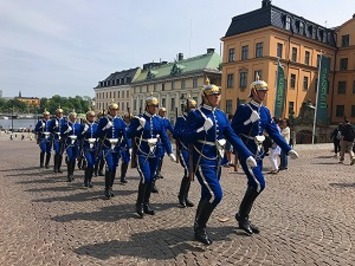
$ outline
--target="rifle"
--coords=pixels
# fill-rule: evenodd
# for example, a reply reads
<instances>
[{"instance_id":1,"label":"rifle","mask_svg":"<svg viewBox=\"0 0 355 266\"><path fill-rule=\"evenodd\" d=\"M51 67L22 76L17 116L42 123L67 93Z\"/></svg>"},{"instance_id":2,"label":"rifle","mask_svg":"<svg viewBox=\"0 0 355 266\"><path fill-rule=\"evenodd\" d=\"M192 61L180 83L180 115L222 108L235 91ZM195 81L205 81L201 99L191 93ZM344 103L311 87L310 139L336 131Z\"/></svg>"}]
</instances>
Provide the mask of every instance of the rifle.
<instances>
[{"instance_id":1,"label":"rifle","mask_svg":"<svg viewBox=\"0 0 355 266\"><path fill-rule=\"evenodd\" d=\"M137 147L135 139L135 137L132 137L131 140L132 149L131 162L131 168L134 169L132 168L137 168ZM128 106L127 108L129 119L130 123L131 121L131 116L130 109Z\"/></svg>"},{"instance_id":2,"label":"rifle","mask_svg":"<svg viewBox=\"0 0 355 266\"><path fill-rule=\"evenodd\" d=\"M176 163L179 163L180 161L180 138L179 140L180 135L175 141L176 149ZM178 118L178 107L175 107L175 126Z\"/></svg>"}]
</instances>

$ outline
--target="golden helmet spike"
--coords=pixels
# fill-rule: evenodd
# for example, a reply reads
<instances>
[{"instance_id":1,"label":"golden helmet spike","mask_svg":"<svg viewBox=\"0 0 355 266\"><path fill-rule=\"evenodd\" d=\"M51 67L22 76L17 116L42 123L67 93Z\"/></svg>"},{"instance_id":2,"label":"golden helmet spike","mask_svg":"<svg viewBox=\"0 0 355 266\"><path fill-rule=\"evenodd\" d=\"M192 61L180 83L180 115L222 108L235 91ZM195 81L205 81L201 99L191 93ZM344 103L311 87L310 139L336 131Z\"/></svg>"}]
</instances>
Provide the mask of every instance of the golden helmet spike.
<instances>
[{"instance_id":1,"label":"golden helmet spike","mask_svg":"<svg viewBox=\"0 0 355 266\"><path fill-rule=\"evenodd\" d=\"M43 114L45 116L51 115L50 114L45 107Z\"/></svg>"},{"instance_id":2,"label":"golden helmet spike","mask_svg":"<svg viewBox=\"0 0 355 266\"><path fill-rule=\"evenodd\" d=\"M220 87L210 83L210 82L209 78L206 78L205 84L201 91L203 99L204 98L211 95L220 95L221 93L221 89Z\"/></svg>"},{"instance_id":3,"label":"golden helmet spike","mask_svg":"<svg viewBox=\"0 0 355 266\"><path fill-rule=\"evenodd\" d=\"M146 103L146 107L147 107L151 105L153 105L158 106L159 104L159 102L157 98L153 96L153 92L151 92L149 98L148 96L145 102Z\"/></svg>"},{"instance_id":4,"label":"golden helmet spike","mask_svg":"<svg viewBox=\"0 0 355 266\"><path fill-rule=\"evenodd\" d=\"M111 104L109 105L109 109L112 110L118 110L119 108L117 102L116 104L114 99L111 99Z\"/></svg>"},{"instance_id":5,"label":"golden helmet spike","mask_svg":"<svg viewBox=\"0 0 355 266\"><path fill-rule=\"evenodd\" d=\"M74 108L73 108L71 113L70 111L69 117L77 117L77 113L76 113Z\"/></svg>"},{"instance_id":6,"label":"golden helmet spike","mask_svg":"<svg viewBox=\"0 0 355 266\"><path fill-rule=\"evenodd\" d=\"M57 111L56 109L56 113L63 113L64 112L62 108L61 109L61 105L59 105Z\"/></svg>"}]
</instances>

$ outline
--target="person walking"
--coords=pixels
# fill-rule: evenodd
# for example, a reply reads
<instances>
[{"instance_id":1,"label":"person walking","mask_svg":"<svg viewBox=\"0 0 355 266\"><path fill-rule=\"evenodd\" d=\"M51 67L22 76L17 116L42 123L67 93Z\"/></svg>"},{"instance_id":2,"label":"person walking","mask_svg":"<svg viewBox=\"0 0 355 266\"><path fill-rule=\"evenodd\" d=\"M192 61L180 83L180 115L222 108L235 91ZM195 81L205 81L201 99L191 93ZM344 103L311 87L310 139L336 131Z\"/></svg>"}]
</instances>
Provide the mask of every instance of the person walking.
<instances>
[{"instance_id":1,"label":"person walking","mask_svg":"<svg viewBox=\"0 0 355 266\"><path fill-rule=\"evenodd\" d=\"M355 132L353 127L350 122L346 117L344 121L344 126L341 132L342 136L341 143L340 160L339 163L344 163L344 157L346 152L349 154L350 158L350 165L352 165L355 163L355 159L353 149L355 136Z\"/></svg>"},{"instance_id":2,"label":"person walking","mask_svg":"<svg viewBox=\"0 0 355 266\"><path fill-rule=\"evenodd\" d=\"M221 99L221 89L207 80L201 91L202 103L198 109L189 113L182 134L182 141L191 145L193 160L193 165L190 164L192 174L195 174L201 187L201 194L194 221L194 235L196 240L206 245L212 244L212 239L208 236L206 228L209 219L213 211L222 200L222 190L220 182L221 170L221 162L224 156L226 139L229 140L232 145L237 151L242 161L246 163L249 167L256 167L256 162L251 153L245 146L238 136L234 133L232 129L225 113L221 110L217 108Z\"/></svg>"},{"instance_id":3,"label":"person walking","mask_svg":"<svg viewBox=\"0 0 355 266\"><path fill-rule=\"evenodd\" d=\"M154 215L155 211L149 206L150 197L152 190L153 180L157 170L159 159L162 155L161 150L157 148L161 142L172 161L176 161L175 155L173 153L172 148L163 120L160 116L157 116L157 112L159 104L158 99L152 96L151 96L146 99L145 104L146 104L144 113L138 116L134 116L128 128L128 137L133 139L137 148L137 154L131 156L136 158L137 169L141 179L140 180L138 188L138 195L136 205L136 212L142 219L145 214Z\"/></svg>"},{"instance_id":4,"label":"person walking","mask_svg":"<svg viewBox=\"0 0 355 266\"><path fill-rule=\"evenodd\" d=\"M249 217L253 204L256 199L265 188L265 179L262 172L264 152L263 147L263 142L266 136L263 135L264 129L272 140L284 151L293 158L298 158L298 153L292 149L279 132L279 131L271 116L268 108L263 105L268 89L268 84L262 80L257 80L252 83L250 87L250 94L249 96L251 99L249 103L239 105L232 120L232 127L235 132L242 140L248 149L252 152L257 163L257 167L251 169L245 161L241 161L241 165L248 180L246 192L240 204L239 210L236 214L235 217L238 222L239 228L243 230L249 235L260 233L260 229L249 221Z\"/></svg>"},{"instance_id":5,"label":"person walking","mask_svg":"<svg viewBox=\"0 0 355 266\"><path fill-rule=\"evenodd\" d=\"M64 137L63 139L64 128L67 123L67 122L64 116L64 113L63 109L59 108L56 111L56 115L51 121L50 127L50 131L52 134L53 139L54 161L54 165L53 172L56 173L62 173L61 169L62 161L64 150Z\"/></svg>"},{"instance_id":6,"label":"person walking","mask_svg":"<svg viewBox=\"0 0 355 266\"><path fill-rule=\"evenodd\" d=\"M284 138L287 144L291 145L290 141L291 137L291 132L288 119L284 118L285 119L280 120L279 125L280 130L281 128L281 134ZM281 150L280 153L280 165L279 170L287 170L288 168L288 156L284 150Z\"/></svg>"},{"instance_id":7,"label":"person walking","mask_svg":"<svg viewBox=\"0 0 355 266\"><path fill-rule=\"evenodd\" d=\"M49 168L49 164L51 156L52 144L52 138L50 130L50 114L46 109L43 113L43 118L38 121L35 127L35 131L37 135L37 143L39 144L40 150L40 166L42 169L45 165L45 168Z\"/></svg>"},{"instance_id":8,"label":"person walking","mask_svg":"<svg viewBox=\"0 0 355 266\"><path fill-rule=\"evenodd\" d=\"M339 152L340 155L341 150L340 141L341 143L342 135L343 123L339 123L338 125L333 131L330 136L330 139L333 140L334 150L334 157L337 157Z\"/></svg>"}]
</instances>

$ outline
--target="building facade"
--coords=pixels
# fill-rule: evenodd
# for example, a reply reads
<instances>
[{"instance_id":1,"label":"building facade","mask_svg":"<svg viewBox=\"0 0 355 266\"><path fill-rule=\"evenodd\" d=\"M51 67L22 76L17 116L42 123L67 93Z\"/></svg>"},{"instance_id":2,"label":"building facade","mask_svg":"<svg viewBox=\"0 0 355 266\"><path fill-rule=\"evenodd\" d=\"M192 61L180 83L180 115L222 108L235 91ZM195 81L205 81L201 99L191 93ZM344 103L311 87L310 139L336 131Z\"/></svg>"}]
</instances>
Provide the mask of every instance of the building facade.
<instances>
[{"instance_id":1,"label":"building facade","mask_svg":"<svg viewBox=\"0 0 355 266\"><path fill-rule=\"evenodd\" d=\"M23 97L21 92L19 92L19 96L13 98L21 102L25 103L29 106L34 107L39 107L40 103L40 99L37 97Z\"/></svg>"},{"instance_id":2,"label":"building facade","mask_svg":"<svg viewBox=\"0 0 355 266\"><path fill-rule=\"evenodd\" d=\"M272 5L270 1L263 0L262 8L234 17L225 35L222 39L224 48L223 53L222 84L222 96L221 107L228 113L234 113L238 104L247 101L250 90L249 86L258 76L269 84L269 91L265 103L270 109L273 115L275 104L277 65L279 60L284 68L286 80L286 97L283 117L288 117L292 114L298 116L305 102L315 104L318 76L318 64L321 54L330 58L330 73L328 77L329 84L328 95L328 110L330 123L337 123L343 120L344 115L355 117L355 108L350 103L355 101L355 61L354 57L355 51L355 26L354 18L335 29L326 28L313 22Z\"/></svg>"},{"instance_id":3,"label":"building facade","mask_svg":"<svg viewBox=\"0 0 355 266\"><path fill-rule=\"evenodd\" d=\"M208 77L213 84L221 85L221 75L220 66L222 61L220 56L210 47L205 54L185 59L182 53L179 53L175 62L166 62L157 66L149 67L144 68L138 77L132 82L131 101L133 114L141 113L145 107L145 100L148 96L152 95L158 98L161 107L167 108L167 116L173 124L177 115L181 114L182 107L186 102L187 97L191 97L198 102L200 101L200 90Z\"/></svg>"},{"instance_id":4,"label":"building facade","mask_svg":"<svg viewBox=\"0 0 355 266\"><path fill-rule=\"evenodd\" d=\"M130 94L131 84L133 80L137 78L141 71L141 70L138 66L137 68L115 72L109 75L105 80L99 81L98 85L94 88L96 100L95 105L96 110L107 110L110 103L114 102L118 104L119 108L119 115L123 115L127 111L130 106L130 100L131 96Z\"/></svg>"}]
</instances>

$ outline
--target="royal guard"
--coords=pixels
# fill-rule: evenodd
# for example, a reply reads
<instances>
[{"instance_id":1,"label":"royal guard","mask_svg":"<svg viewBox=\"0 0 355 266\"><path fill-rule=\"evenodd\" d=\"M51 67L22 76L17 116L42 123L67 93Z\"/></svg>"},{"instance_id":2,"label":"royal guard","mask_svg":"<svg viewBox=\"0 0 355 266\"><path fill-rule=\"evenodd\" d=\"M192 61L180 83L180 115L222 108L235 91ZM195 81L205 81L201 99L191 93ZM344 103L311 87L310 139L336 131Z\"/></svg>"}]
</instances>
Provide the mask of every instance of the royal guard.
<instances>
[{"instance_id":1,"label":"royal guard","mask_svg":"<svg viewBox=\"0 0 355 266\"><path fill-rule=\"evenodd\" d=\"M202 105L197 109L189 113L185 123L185 126L182 132L182 141L187 144L191 144L193 164L190 164L192 174L195 174L201 186L201 197L197 209L194 224L194 235L196 240L208 245L212 244L212 240L207 234L206 225L213 211L222 199L222 189L220 184L221 168L221 162L224 156L225 150L226 139L230 142L237 151L242 160L250 167L256 167L256 162L251 153L232 129L225 113L221 110L217 108L221 98L221 89L217 85L210 84L208 79L201 92L202 100Z\"/></svg>"},{"instance_id":2,"label":"royal guard","mask_svg":"<svg viewBox=\"0 0 355 266\"><path fill-rule=\"evenodd\" d=\"M182 179L179 193L178 197L179 203L182 208L189 207L193 207L194 205L188 198L188 193L190 188L191 182L189 171L189 162L190 164L188 144L181 139L182 132L186 125L187 116L189 112L195 110L197 104L195 100L191 99L187 99L187 104L185 109L182 115L177 118L174 129L173 136L176 142L177 149L180 163L184 170L184 174Z\"/></svg>"},{"instance_id":3,"label":"royal guard","mask_svg":"<svg viewBox=\"0 0 355 266\"><path fill-rule=\"evenodd\" d=\"M54 159L54 170L53 168L54 173L62 173L61 168L62 161L64 150L64 137L63 139L64 128L67 122L64 116L64 112L63 109L59 108L56 111L56 115L51 121L50 129L53 139Z\"/></svg>"},{"instance_id":4,"label":"royal guard","mask_svg":"<svg viewBox=\"0 0 355 266\"><path fill-rule=\"evenodd\" d=\"M121 165L120 182L123 184L127 183L126 176L128 168L131 158L130 151L131 143L127 143L123 140L120 147L121 149L121 156L122 160L121 161ZM126 127L126 129L127 131L131 120L133 117L131 114L127 113L126 112L123 116L123 122L124 120Z\"/></svg>"},{"instance_id":5,"label":"royal guard","mask_svg":"<svg viewBox=\"0 0 355 266\"><path fill-rule=\"evenodd\" d=\"M37 135L37 143L39 144L40 150L40 166L42 169L45 165L45 168L49 168L49 164L51 156L52 144L52 136L50 130L51 122L50 118L50 114L46 109L43 113L43 117L38 122L35 127L35 131ZM45 158L45 162L44 164L44 160Z\"/></svg>"},{"instance_id":6,"label":"royal guard","mask_svg":"<svg viewBox=\"0 0 355 266\"><path fill-rule=\"evenodd\" d=\"M102 141L102 145L101 149L102 155L106 163L105 176L105 190L104 194L107 199L109 199L114 196L112 188L115 180L116 172L120 157L120 146L123 141L130 143L127 137L126 125L123 120L118 114L119 109L117 103L111 103L109 107L109 114L101 118L99 122L98 129L98 135Z\"/></svg>"},{"instance_id":7,"label":"royal guard","mask_svg":"<svg viewBox=\"0 0 355 266\"><path fill-rule=\"evenodd\" d=\"M277 126L271 116L269 109L263 105L263 100L265 99L268 88L268 84L262 80L257 80L252 83L250 87L251 92L249 96L252 100L248 103L239 105L232 120L231 126L235 132L242 140L249 150L252 152L253 156L257 162L257 167L252 168L243 160L240 161L242 168L246 175L248 180L248 184L246 192L241 202L238 212L235 217L238 222L239 228L243 230L249 235L260 232L259 228L250 222L249 217L253 204L265 187L265 179L262 171L264 152L263 143L265 139L264 130L268 135L281 149L292 158L297 158L298 156L297 152L293 150L281 135Z\"/></svg>"},{"instance_id":8,"label":"royal guard","mask_svg":"<svg viewBox=\"0 0 355 266\"><path fill-rule=\"evenodd\" d=\"M94 111L88 111L86 114L86 120L84 126L82 127L81 138L83 142L83 155L85 159L85 166L84 187L93 188L92 182L92 178L96 161L97 156L97 151L98 125L95 121L96 119L96 115Z\"/></svg>"},{"instance_id":9,"label":"royal guard","mask_svg":"<svg viewBox=\"0 0 355 266\"><path fill-rule=\"evenodd\" d=\"M97 157L95 165L94 172L95 176L104 176L103 169L105 165L105 161L103 157L102 146L102 141L100 138L98 141L96 156ZM103 111L99 111L96 115L96 119L95 123L99 124L98 123L100 120L105 114L105 112Z\"/></svg>"},{"instance_id":10,"label":"royal guard","mask_svg":"<svg viewBox=\"0 0 355 266\"><path fill-rule=\"evenodd\" d=\"M137 153L135 156L137 163L137 169L141 178L138 189L138 195L136 205L136 212L141 218L145 214L154 215L155 211L150 207L149 203L152 187L154 177L156 173L160 157L162 156L161 149L157 149L161 142L170 157L174 162L177 159L173 153L171 144L168 137L165 125L161 117L157 116L157 112L159 103L157 98L151 96L146 99L145 103L146 105L144 113L138 116L133 117L128 130L128 136L133 139L137 148Z\"/></svg>"},{"instance_id":11,"label":"royal guard","mask_svg":"<svg viewBox=\"0 0 355 266\"><path fill-rule=\"evenodd\" d=\"M162 154L160 158L159 159L156 175L154 178L152 186L152 192L154 193L158 193L158 189L156 187L156 180L158 179L162 179L163 177L163 175L161 173L162 166L163 164L163 160L166 152L164 146L160 144L158 144L158 149L160 149L159 153ZM169 120L166 116L166 114L167 112L165 107L161 107L159 110L158 114L162 119L164 125L167 130L172 134L173 134L173 130L174 130Z\"/></svg>"},{"instance_id":12,"label":"royal guard","mask_svg":"<svg viewBox=\"0 0 355 266\"><path fill-rule=\"evenodd\" d=\"M69 119L66 124L64 128L64 131L63 135L65 139L65 148L67 156L66 160L67 166L67 181L70 182L74 180L74 176L75 164L79 154L79 140L81 136L82 128L82 124L78 123L77 120L77 113L74 111L69 114Z\"/></svg>"}]
</instances>

